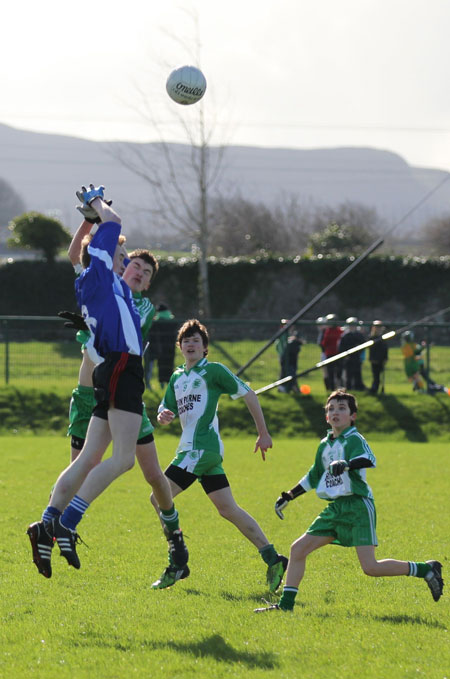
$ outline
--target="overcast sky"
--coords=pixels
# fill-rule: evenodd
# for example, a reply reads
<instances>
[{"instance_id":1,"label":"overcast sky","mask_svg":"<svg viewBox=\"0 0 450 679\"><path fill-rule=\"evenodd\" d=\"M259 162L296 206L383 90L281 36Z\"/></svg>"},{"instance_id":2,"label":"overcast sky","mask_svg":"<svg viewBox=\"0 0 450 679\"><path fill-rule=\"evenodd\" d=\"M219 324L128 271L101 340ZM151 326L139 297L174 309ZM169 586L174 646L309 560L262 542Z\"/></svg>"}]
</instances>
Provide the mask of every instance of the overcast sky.
<instances>
[{"instance_id":1,"label":"overcast sky","mask_svg":"<svg viewBox=\"0 0 450 679\"><path fill-rule=\"evenodd\" d=\"M182 45L185 41L195 53L194 23L184 9L197 11L201 44L201 65L209 85L204 101L206 121L216 120L214 143L295 148L366 146L395 151L413 165L450 170L450 0L212 0L125 0L97 0L81 3L46 0L15 0L2 7L0 122L24 129L65 134L97 140L152 141L156 133L138 114L145 94L151 98L153 115L162 123L169 123L173 110L189 121L196 115L193 107L182 107L171 102L165 93L165 80L170 69L194 59ZM185 140L176 125L166 124L162 132L168 140Z\"/></svg>"}]
</instances>

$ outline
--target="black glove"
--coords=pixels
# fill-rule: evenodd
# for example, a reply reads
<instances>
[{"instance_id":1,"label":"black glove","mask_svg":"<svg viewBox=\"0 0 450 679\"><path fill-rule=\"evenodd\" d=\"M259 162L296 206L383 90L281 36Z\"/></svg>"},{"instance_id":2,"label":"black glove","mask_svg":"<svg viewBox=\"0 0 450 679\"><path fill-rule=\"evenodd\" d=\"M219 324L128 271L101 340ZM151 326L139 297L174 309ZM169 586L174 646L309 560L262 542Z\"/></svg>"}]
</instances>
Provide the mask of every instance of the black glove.
<instances>
[{"instance_id":1,"label":"black glove","mask_svg":"<svg viewBox=\"0 0 450 679\"><path fill-rule=\"evenodd\" d=\"M274 508L277 515L280 519L284 519L284 516L282 511L293 498L286 492L282 492L280 497L277 500Z\"/></svg>"},{"instance_id":2,"label":"black glove","mask_svg":"<svg viewBox=\"0 0 450 679\"><path fill-rule=\"evenodd\" d=\"M65 327L73 329L80 330L88 331L89 329L85 322L83 317L79 314L73 312L65 311L60 311L57 315L61 318L68 320L64 324Z\"/></svg>"},{"instance_id":3,"label":"black glove","mask_svg":"<svg viewBox=\"0 0 450 679\"><path fill-rule=\"evenodd\" d=\"M329 473L333 476L339 476L344 472L349 470L349 468L348 464L346 460L337 460L339 461L334 461L330 464L328 469Z\"/></svg>"}]
</instances>

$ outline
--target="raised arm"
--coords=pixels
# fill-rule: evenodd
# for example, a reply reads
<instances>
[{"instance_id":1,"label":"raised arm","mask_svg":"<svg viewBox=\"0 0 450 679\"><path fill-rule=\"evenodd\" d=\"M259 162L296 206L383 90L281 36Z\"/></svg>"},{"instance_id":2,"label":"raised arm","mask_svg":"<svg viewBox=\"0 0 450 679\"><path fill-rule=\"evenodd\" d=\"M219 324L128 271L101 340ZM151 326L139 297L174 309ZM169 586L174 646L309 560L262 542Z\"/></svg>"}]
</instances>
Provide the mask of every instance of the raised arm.
<instances>
[{"instance_id":1,"label":"raised arm","mask_svg":"<svg viewBox=\"0 0 450 679\"><path fill-rule=\"evenodd\" d=\"M84 220L77 230L73 237L68 250L68 255L71 262L74 267L79 263L79 259L81 251L81 244L84 237L90 233L94 223Z\"/></svg>"}]
</instances>

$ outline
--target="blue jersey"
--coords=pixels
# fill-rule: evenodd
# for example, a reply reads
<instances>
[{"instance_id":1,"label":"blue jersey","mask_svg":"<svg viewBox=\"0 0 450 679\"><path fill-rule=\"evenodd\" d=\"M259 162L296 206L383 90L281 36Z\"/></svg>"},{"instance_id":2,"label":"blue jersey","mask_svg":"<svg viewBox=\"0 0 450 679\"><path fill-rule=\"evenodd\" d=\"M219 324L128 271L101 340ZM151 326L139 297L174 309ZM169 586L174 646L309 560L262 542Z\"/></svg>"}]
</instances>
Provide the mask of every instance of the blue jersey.
<instances>
[{"instance_id":1,"label":"blue jersey","mask_svg":"<svg viewBox=\"0 0 450 679\"><path fill-rule=\"evenodd\" d=\"M142 355L142 343L139 314L135 308L130 288L113 270L113 259L121 227L116 222L106 222L101 224L88 247L88 251L91 258L90 265L75 281L75 289L77 300L85 321L91 333L94 347L99 356L104 358L109 352L121 352Z\"/></svg>"}]
</instances>

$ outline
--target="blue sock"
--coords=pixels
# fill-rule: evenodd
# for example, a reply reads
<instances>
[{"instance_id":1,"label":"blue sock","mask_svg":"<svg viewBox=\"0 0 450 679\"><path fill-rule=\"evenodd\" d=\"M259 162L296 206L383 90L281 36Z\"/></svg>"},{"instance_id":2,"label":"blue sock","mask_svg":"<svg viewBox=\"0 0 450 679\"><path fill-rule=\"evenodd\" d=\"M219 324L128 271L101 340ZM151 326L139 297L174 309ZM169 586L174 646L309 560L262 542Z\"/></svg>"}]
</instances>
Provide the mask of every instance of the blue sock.
<instances>
[{"instance_id":1,"label":"blue sock","mask_svg":"<svg viewBox=\"0 0 450 679\"><path fill-rule=\"evenodd\" d=\"M44 511L42 515L42 521L46 524L50 523L54 518L58 518L61 514L61 511L50 505L49 505Z\"/></svg>"},{"instance_id":2,"label":"blue sock","mask_svg":"<svg viewBox=\"0 0 450 679\"><path fill-rule=\"evenodd\" d=\"M74 531L81 520L85 512L90 504L77 495L76 494L74 497L66 508L61 516L60 522L64 527Z\"/></svg>"}]
</instances>

